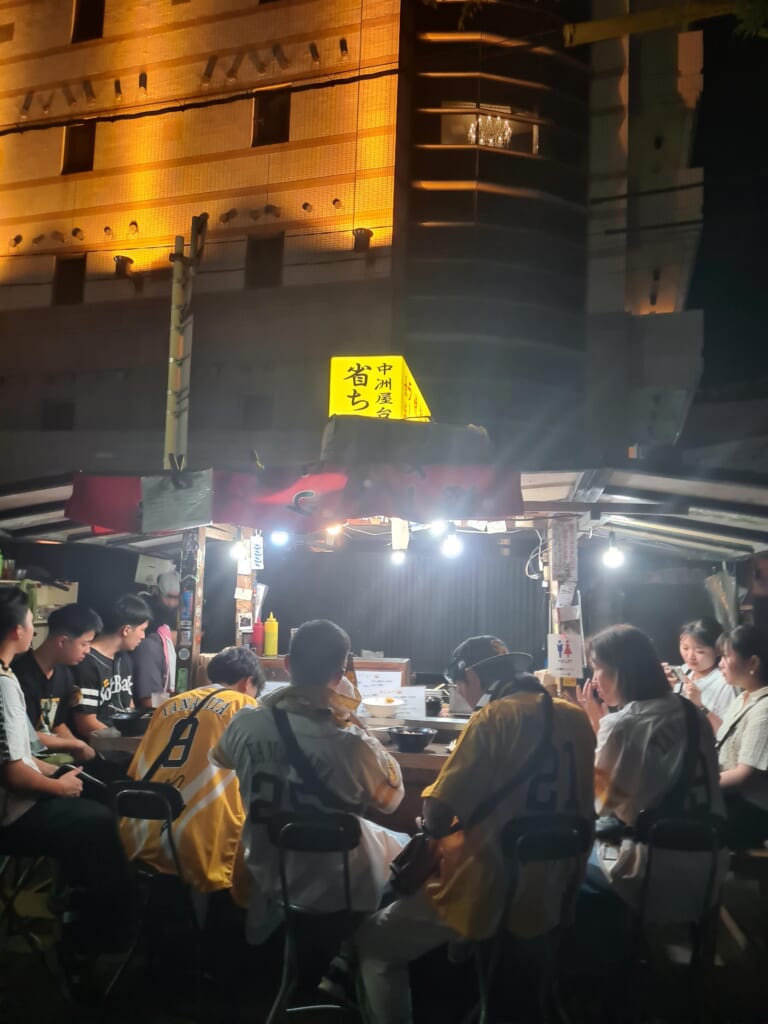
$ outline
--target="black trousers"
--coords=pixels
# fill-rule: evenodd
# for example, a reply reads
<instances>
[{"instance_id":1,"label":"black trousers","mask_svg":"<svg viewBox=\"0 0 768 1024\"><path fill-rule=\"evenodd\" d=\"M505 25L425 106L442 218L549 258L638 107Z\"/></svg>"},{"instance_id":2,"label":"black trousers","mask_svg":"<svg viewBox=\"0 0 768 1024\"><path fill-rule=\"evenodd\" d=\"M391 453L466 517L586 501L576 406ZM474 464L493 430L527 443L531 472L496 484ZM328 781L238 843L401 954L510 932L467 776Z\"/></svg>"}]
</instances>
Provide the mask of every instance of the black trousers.
<instances>
[{"instance_id":1,"label":"black trousers","mask_svg":"<svg viewBox=\"0 0 768 1024\"><path fill-rule=\"evenodd\" d=\"M730 849L743 849L757 847L761 847L764 841L768 839L768 811L764 810L737 794L725 793L725 799L728 822L727 841Z\"/></svg>"},{"instance_id":2,"label":"black trousers","mask_svg":"<svg viewBox=\"0 0 768 1024\"><path fill-rule=\"evenodd\" d=\"M69 918L74 921L71 939L80 952L112 952L126 948L134 923L134 905L132 876L118 836L116 819L106 807L85 798L52 797L40 800L14 823L0 828L0 853L22 856L46 856L56 860L61 882L71 897Z\"/></svg>"}]
</instances>

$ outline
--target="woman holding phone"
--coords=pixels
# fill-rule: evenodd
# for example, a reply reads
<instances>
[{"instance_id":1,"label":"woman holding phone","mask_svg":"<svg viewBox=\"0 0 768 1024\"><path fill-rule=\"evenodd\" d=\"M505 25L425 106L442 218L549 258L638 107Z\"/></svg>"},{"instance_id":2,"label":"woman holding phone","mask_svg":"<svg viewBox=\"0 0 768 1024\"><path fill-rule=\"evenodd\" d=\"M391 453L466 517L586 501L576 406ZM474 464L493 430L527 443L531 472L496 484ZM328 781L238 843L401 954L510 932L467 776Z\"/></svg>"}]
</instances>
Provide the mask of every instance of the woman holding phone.
<instances>
[{"instance_id":1,"label":"woman holding phone","mask_svg":"<svg viewBox=\"0 0 768 1024\"><path fill-rule=\"evenodd\" d=\"M680 652L683 663L680 667L671 667L665 663L663 667L674 692L687 697L708 720L714 733L718 731L727 710L738 691L726 678L718 666L719 655L717 647L722 628L718 622L711 618L703 618L685 624L680 631Z\"/></svg>"}]
</instances>

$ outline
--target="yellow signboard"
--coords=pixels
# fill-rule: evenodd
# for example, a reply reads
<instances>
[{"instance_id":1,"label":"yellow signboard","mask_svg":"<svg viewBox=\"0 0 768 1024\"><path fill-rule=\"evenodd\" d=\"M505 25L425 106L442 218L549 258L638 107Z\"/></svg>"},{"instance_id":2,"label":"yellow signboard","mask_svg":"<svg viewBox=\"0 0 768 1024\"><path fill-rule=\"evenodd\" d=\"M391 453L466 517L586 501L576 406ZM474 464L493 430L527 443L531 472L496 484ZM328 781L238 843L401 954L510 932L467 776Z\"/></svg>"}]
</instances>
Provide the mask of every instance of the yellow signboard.
<instances>
[{"instance_id":1,"label":"yellow signboard","mask_svg":"<svg viewBox=\"0 0 768 1024\"><path fill-rule=\"evenodd\" d=\"M429 420L431 413L403 357L395 355L340 356L331 358L330 377L329 415L355 415L385 419Z\"/></svg>"}]
</instances>

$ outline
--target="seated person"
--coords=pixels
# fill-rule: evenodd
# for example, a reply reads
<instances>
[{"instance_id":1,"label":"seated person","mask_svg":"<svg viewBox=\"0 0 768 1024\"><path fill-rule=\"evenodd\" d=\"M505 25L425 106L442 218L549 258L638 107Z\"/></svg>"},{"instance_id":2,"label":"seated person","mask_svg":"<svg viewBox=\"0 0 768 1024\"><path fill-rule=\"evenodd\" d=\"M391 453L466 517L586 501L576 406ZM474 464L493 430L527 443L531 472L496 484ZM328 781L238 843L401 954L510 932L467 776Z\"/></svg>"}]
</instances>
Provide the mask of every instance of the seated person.
<instances>
[{"instance_id":1,"label":"seated person","mask_svg":"<svg viewBox=\"0 0 768 1024\"><path fill-rule=\"evenodd\" d=\"M725 799L728 822L729 845L736 849L760 846L768 839L768 636L752 625L741 625L723 637L721 666L728 683L745 691L735 698L726 714L717 736L720 782Z\"/></svg>"},{"instance_id":2,"label":"seated person","mask_svg":"<svg viewBox=\"0 0 768 1024\"><path fill-rule=\"evenodd\" d=\"M176 658L173 635L177 625L180 594L180 575L173 571L160 574L150 593L141 595L145 598L151 610L151 620L145 638L132 654L133 668L133 692L135 707L140 708L152 707L152 697L154 693L169 695L175 692Z\"/></svg>"},{"instance_id":3,"label":"seated person","mask_svg":"<svg viewBox=\"0 0 768 1024\"><path fill-rule=\"evenodd\" d=\"M251 889L248 937L253 943L265 940L282 920L277 848L270 841L267 826L274 812L347 812L361 816L361 843L350 855L351 897L353 910L372 911L377 907L389 875L389 864L409 839L362 818L368 806L389 814L397 809L404 793L399 764L370 734L348 720L339 703L339 686L351 646L347 634L331 621L317 620L304 623L294 634L286 661L292 684L264 697L256 710L243 710L229 725L213 753L214 763L236 771L243 801L248 813L244 836L248 867L256 884ZM343 906L341 857L334 854L310 854L305 859L295 854L287 862L290 899L320 911L340 910ZM279 722L311 762L312 778L291 751L279 729Z\"/></svg>"},{"instance_id":4,"label":"seated person","mask_svg":"<svg viewBox=\"0 0 768 1024\"><path fill-rule=\"evenodd\" d=\"M599 816L613 816L627 826L635 827L640 812L659 807L682 776L688 744L688 720L682 698L673 694L652 643L642 631L630 625L615 625L600 632L590 639L587 650L593 674L579 698L597 734L595 769L596 810ZM698 920L712 859L709 853L664 851L658 854L647 918L659 922ZM647 845L628 837L619 843L596 841L587 877L593 886L616 895L629 907L638 908L647 861ZM683 801L684 809L724 816L724 806L718 783L714 737L710 728L698 728L704 717L695 714L697 753L692 781ZM726 863L722 855L719 864L721 875Z\"/></svg>"},{"instance_id":5,"label":"seated person","mask_svg":"<svg viewBox=\"0 0 768 1024\"><path fill-rule=\"evenodd\" d=\"M510 904L504 899L510 880L498 837L505 825L512 821L558 814L577 815L591 832L593 813L593 764L594 738L587 718L570 702L552 699L534 676L519 671L531 663L529 655L511 654L497 637L469 637L454 651L446 675L471 707L482 706L471 718L434 784L424 789L424 824L426 832L439 838L439 870L415 894L401 898L369 917L352 939L358 953L366 998L375 1024L409 1024L411 1017L408 964L428 951L456 939L483 939L495 933L507 906L506 927L515 935L528 938L544 934L557 923L566 879L558 865L531 864L519 877ZM456 818L462 831L450 831Z\"/></svg>"},{"instance_id":6,"label":"seated person","mask_svg":"<svg viewBox=\"0 0 768 1024\"><path fill-rule=\"evenodd\" d=\"M90 645L102 627L100 616L83 604L69 604L53 611L48 618L48 636L38 648L29 650L15 658L11 667L21 686L29 719L36 732L41 756L47 753L68 755L77 762L87 762L95 757L95 752L85 741L74 736L66 722L71 706L78 701L79 694L70 669L83 661L90 651Z\"/></svg>"},{"instance_id":7,"label":"seated person","mask_svg":"<svg viewBox=\"0 0 768 1024\"><path fill-rule=\"evenodd\" d=\"M81 695L80 701L71 708L69 722L74 733L88 742L93 732L108 728L115 713L128 710L132 705L132 692L133 680L130 654L142 641L152 613L143 598L128 594L119 598L103 617L103 629L91 644L91 649L81 663L71 670Z\"/></svg>"},{"instance_id":8,"label":"seated person","mask_svg":"<svg viewBox=\"0 0 768 1024\"><path fill-rule=\"evenodd\" d=\"M236 773L211 765L209 755L237 711L258 706L256 698L265 684L257 656L247 647L228 647L213 658L207 668L209 684L177 695L156 709L127 773L132 779L170 783L178 788L184 797L185 809L172 825L186 882L201 893L233 888L233 898L245 907L248 889L240 842L245 819ZM175 870L160 822L142 822L124 818L120 824L120 834L129 859L139 858L164 874Z\"/></svg>"},{"instance_id":9,"label":"seated person","mask_svg":"<svg viewBox=\"0 0 768 1024\"><path fill-rule=\"evenodd\" d=\"M82 784L77 767L56 778L57 768L33 757L30 747L30 728L21 686L9 666L14 658L29 649L34 631L26 594L17 587L0 588L0 853L31 857L48 856L56 860L69 900L64 919L66 930L62 947L67 952L106 952L125 947L125 929L133 919L129 869L119 842L115 819L105 807L80 797Z\"/></svg>"},{"instance_id":10,"label":"seated person","mask_svg":"<svg viewBox=\"0 0 768 1024\"><path fill-rule=\"evenodd\" d=\"M719 655L717 650L718 642L722 630L717 620L705 618L687 624L682 627L680 637L680 653L684 663L680 668L685 678L683 683L668 665L663 665L674 692L688 698L707 718L714 732L716 733L728 708L737 694L737 690L729 684L718 666Z\"/></svg>"}]
</instances>

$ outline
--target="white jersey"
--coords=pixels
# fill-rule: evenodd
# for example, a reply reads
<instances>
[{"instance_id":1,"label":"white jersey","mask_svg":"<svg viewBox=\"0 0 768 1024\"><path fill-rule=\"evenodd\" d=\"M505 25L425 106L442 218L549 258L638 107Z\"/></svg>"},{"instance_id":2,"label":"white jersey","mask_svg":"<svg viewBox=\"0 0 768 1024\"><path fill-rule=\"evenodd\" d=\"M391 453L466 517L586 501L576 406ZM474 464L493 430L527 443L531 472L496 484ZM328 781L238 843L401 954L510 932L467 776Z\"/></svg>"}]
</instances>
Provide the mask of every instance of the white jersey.
<instances>
[{"instance_id":1,"label":"white jersey","mask_svg":"<svg viewBox=\"0 0 768 1024\"><path fill-rule=\"evenodd\" d=\"M729 684L719 668L715 667L704 677L694 680L687 666L680 666L687 678L691 682L699 689L703 706L713 713L722 720L727 710L739 691ZM675 692L684 696L683 684L679 683L674 687Z\"/></svg>"},{"instance_id":2,"label":"white jersey","mask_svg":"<svg viewBox=\"0 0 768 1024\"><path fill-rule=\"evenodd\" d=\"M627 825L634 826L641 811L658 806L681 774L686 748L686 720L679 699L671 694L662 698L631 702L618 712L605 716L600 723L596 755L596 807L598 815L613 814ZM660 922L697 919L702 897L702 887L709 873L710 859L709 854L665 852L658 854L654 864L649 918ZM647 846L626 839L616 855L616 848L597 842L597 851L600 865L619 895L632 905L637 904L647 861ZM725 818L712 730L701 716L699 735L699 756L691 792L691 804ZM720 867L723 872L726 863L722 856Z\"/></svg>"},{"instance_id":3,"label":"white jersey","mask_svg":"<svg viewBox=\"0 0 768 1024\"><path fill-rule=\"evenodd\" d=\"M339 808L325 805L290 763L270 707L283 701L284 690L265 697L260 708L243 710L235 716L213 752L214 763L236 770L246 817L243 835L246 861L254 881L249 918L249 939L260 942L281 920L278 851L269 839L267 824L274 812L313 810L337 812ZM312 713L288 713L288 721L299 745L326 786L360 817L369 806L387 814L398 808L404 793L399 764L376 740L356 726L338 727L330 713L316 710ZM377 908L389 874L389 863L409 839L361 818L362 836L359 847L350 853L351 902L354 910L369 912ZM340 854L289 854L287 861L290 900L294 903L323 912L343 908L342 860Z\"/></svg>"}]
</instances>

